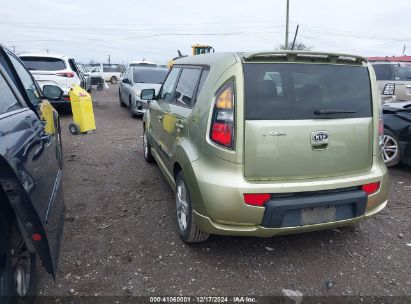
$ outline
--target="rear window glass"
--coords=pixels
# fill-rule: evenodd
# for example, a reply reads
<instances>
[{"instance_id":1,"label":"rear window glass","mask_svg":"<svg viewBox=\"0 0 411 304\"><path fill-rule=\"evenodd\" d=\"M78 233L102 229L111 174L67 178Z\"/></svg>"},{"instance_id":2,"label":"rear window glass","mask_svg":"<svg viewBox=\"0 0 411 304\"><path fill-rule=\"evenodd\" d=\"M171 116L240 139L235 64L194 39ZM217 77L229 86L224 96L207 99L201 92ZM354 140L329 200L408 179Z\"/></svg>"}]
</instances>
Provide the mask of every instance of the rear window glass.
<instances>
[{"instance_id":1,"label":"rear window glass","mask_svg":"<svg viewBox=\"0 0 411 304\"><path fill-rule=\"evenodd\" d=\"M29 70L51 71L55 71L67 69L64 61L60 59L56 58L42 57L20 57L20 58L24 63Z\"/></svg>"},{"instance_id":2,"label":"rear window glass","mask_svg":"<svg viewBox=\"0 0 411 304\"><path fill-rule=\"evenodd\" d=\"M375 71L377 80L403 81L411 81L411 66L404 64L373 64L373 67Z\"/></svg>"},{"instance_id":3,"label":"rear window glass","mask_svg":"<svg viewBox=\"0 0 411 304\"><path fill-rule=\"evenodd\" d=\"M121 73L121 69L119 65L117 64L103 64L103 72L107 72L111 73L109 72L116 73Z\"/></svg>"},{"instance_id":4,"label":"rear window glass","mask_svg":"<svg viewBox=\"0 0 411 304\"><path fill-rule=\"evenodd\" d=\"M369 75L366 67L323 64L298 64L288 63L286 64L244 64L245 90L245 119L250 120L286 120L309 119L338 118L355 118L371 116L371 95Z\"/></svg>"},{"instance_id":5,"label":"rear window glass","mask_svg":"<svg viewBox=\"0 0 411 304\"><path fill-rule=\"evenodd\" d=\"M399 81L410 81L411 79L411 66L405 65L394 65L393 68L394 80Z\"/></svg>"},{"instance_id":6,"label":"rear window glass","mask_svg":"<svg viewBox=\"0 0 411 304\"><path fill-rule=\"evenodd\" d=\"M143 83L158 84L162 84L168 73L168 69L134 69L133 74L133 82L136 83Z\"/></svg>"},{"instance_id":7,"label":"rear window glass","mask_svg":"<svg viewBox=\"0 0 411 304\"><path fill-rule=\"evenodd\" d=\"M391 80L393 79L393 75L391 65L389 64L379 64L373 65L373 69L374 68L377 80Z\"/></svg>"}]
</instances>

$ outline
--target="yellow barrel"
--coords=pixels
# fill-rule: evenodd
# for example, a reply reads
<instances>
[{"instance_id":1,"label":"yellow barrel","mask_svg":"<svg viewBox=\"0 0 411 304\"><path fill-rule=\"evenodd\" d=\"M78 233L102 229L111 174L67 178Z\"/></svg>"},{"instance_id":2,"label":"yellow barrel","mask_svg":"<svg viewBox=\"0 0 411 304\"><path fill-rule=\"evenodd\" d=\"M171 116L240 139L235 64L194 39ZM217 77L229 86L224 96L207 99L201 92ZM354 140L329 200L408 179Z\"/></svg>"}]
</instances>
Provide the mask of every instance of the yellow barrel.
<instances>
[{"instance_id":1,"label":"yellow barrel","mask_svg":"<svg viewBox=\"0 0 411 304\"><path fill-rule=\"evenodd\" d=\"M86 91L76 84L69 92L70 100L72 111L74 124L70 124L70 132L74 134L83 133L95 130L96 128L94 115L91 95Z\"/></svg>"}]
</instances>

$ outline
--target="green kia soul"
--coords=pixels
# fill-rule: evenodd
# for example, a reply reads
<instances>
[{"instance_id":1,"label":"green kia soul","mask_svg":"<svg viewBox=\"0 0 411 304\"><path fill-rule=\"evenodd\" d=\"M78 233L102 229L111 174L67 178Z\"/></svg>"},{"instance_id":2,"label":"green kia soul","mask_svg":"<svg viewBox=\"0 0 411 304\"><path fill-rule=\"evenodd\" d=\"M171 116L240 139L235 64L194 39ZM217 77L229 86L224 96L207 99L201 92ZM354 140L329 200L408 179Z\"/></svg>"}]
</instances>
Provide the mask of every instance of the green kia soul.
<instances>
[{"instance_id":1,"label":"green kia soul","mask_svg":"<svg viewBox=\"0 0 411 304\"><path fill-rule=\"evenodd\" d=\"M389 185L387 170L381 155L381 140L383 125L380 109L380 96L373 68L366 58L350 55L304 52L265 52L261 53L222 53L189 57L177 60L168 75L158 95L151 89L141 91L141 98L150 101L148 110L144 116L144 155L147 162L156 161L165 177L176 193L176 217L180 236L186 242L198 242L206 240L210 234L269 237L275 235L297 233L350 225L374 215L386 207Z\"/></svg>"}]
</instances>

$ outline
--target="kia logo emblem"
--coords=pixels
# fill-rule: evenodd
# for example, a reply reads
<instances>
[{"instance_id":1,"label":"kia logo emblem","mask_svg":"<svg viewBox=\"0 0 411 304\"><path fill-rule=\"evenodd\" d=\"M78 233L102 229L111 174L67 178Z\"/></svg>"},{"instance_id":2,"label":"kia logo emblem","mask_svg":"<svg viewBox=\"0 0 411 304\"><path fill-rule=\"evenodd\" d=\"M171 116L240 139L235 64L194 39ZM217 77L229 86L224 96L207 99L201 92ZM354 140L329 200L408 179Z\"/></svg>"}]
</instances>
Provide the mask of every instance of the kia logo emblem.
<instances>
[{"instance_id":1,"label":"kia logo emblem","mask_svg":"<svg viewBox=\"0 0 411 304\"><path fill-rule=\"evenodd\" d=\"M313 142L318 143L325 143L329 141L329 136L328 132L324 131L315 131L317 132L313 132L311 137L313 141Z\"/></svg>"}]
</instances>

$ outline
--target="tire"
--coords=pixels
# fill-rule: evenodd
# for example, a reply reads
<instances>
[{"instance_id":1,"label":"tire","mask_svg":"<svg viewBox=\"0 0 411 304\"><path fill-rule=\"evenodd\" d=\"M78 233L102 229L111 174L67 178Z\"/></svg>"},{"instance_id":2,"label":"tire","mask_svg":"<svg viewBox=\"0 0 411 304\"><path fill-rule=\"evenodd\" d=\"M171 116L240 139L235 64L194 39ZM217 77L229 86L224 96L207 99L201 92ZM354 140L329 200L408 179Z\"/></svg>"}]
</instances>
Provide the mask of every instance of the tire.
<instances>
[{"instance_id":1,"label":"tire","mask_svg":"<svg viewBox=\"0 0 411 304\"><path fill-rule=\"evenodd\" d=\"M23 303L28 304L33 302L36 294L38 278L37 273L37 259L35 253L30 253L25 244L22 236L15 222L13 223L8 222L6 218L1 218L2 224L1 241L6 251L2 253L1 258L2 258L4 267L0 273L0 297L3 303L13 304L18 303Z\"/></svg>"},{"instance_id":2,"label":"tire","mask_svg":"<svg viewBox=\"0 0 411 304\"><path fill-rule=\"evenodd\" d=\"M121 107L126 107L126 106L123 101L122 99L120 89L119 91L119 102Z\"/></svg>"},{"instance_id":3,"label":"tire","mask_svg":"<svg viewBox=\"0 0 411 304\"><path fill-rule=\"evenodd\" d=\"M110 83L114 85L115 84L117 84L118 80L116 76L112 76L110 79Z\"/></svg>"},{"instance_id":4,"label":"tire","mask_svg":"<svg viewBox=\"0 0 411 304\"><path fill-rule=\"evenodd\" d=\"M397 165L401 160L400 144L397 136L391 131L387 129L384 129L383 146L383 158L385 163L387 167L391 167Z\"/></svg>"},{"instance_id":5,"label":"tire","mask_svg":"<svg viewBox=\"0 0 411 304\"><path fill-rule=\"evenodd\" d=\"M151 146L148 139L147 134L147 130L145 129L144 128L143 141L144 157L145 161L149 163L153 163L154 162L154 158L151 152Z\"/></svg>"},{"instance_id":6,"label":"tire","mask_svg":"<svg viewBox=\"0 0 411 304\"><path fill-rule=\"evenodd\" d=\"M190 195L189 190L185 181L184 176L182 171L180 171L177 176L176 181L176 216L178 231L181 239L186 243L197 243L206 241L209 237L209 234L202 231L197 227L194 221L193 214L192 204Z\"/></svg>"},{"instance_id":7,"label":"tire","mask_svg":"<svg viewBox=\"0 0 411 304\"><path fill-rule=\"evenodd\" d=\"M69 126L69 130L72 135L78 135L80 133L80 129L79 125L75 123L71 123Z\"/></svg>"}]
</instances>

